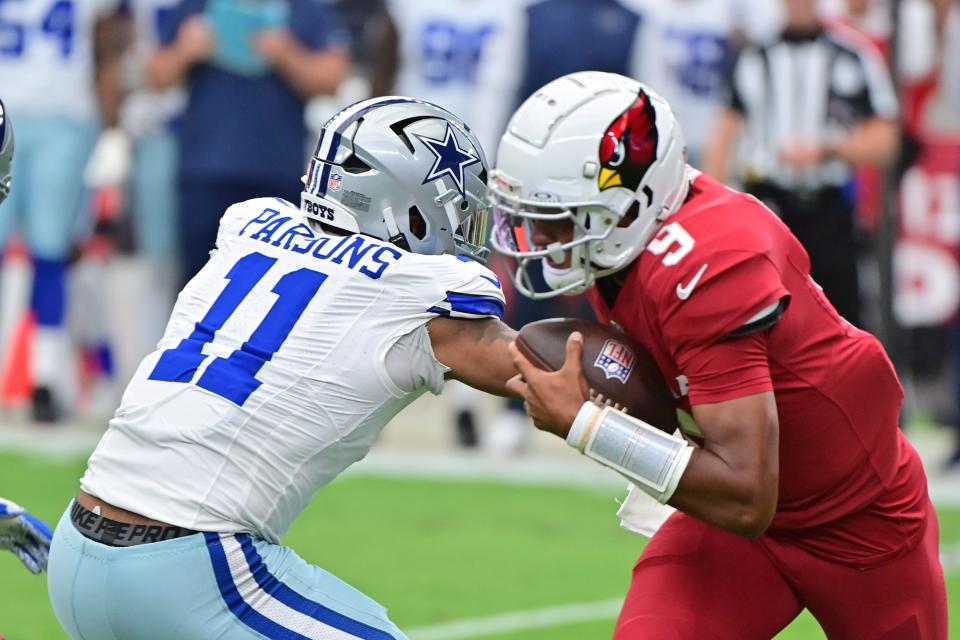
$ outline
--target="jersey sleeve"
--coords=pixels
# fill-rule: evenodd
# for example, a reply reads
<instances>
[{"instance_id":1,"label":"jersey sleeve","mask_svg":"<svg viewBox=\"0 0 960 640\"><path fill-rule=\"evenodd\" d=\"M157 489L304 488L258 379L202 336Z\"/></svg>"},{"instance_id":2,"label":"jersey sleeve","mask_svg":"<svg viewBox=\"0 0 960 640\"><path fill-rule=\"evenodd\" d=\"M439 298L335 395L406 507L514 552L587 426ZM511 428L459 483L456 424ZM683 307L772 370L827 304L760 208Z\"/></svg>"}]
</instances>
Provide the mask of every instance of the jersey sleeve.
<instances>
[{"instance_id":1,"label":"jersey sleeve","mask_svg":"<svg viewBox=\"0 0 960 640\"><path fill-rule=\"evenodd\" d=\"M386 351L384 369L392 384L402 391L406 388L401 381L414 380L436 394L442 390L443 374L448 370L434 358L425 325L435 318L444 317L471 320L503 317L505 300L498 278L482 264L462 257L445 256L428 256L405 253L395 266L386 271L384 286L388 299L384 301L390 312L383 314L382 321L391 325L385 331L385 348L390 351L408 335L427 338L418 342L419 356L390 360Z\"/></svg>"},{"instance_id":2,"label":"jersey sleeve","mask_svg":"<svg viewBox=\"0 0 960 640\"><path fill-rule=\"evenodd\" d=\"M767 357L767 331L760 331L740 337L719 340L691 357L684 374L687 378L688 397L691 405L720 402L774 390Z\"/></svg>"},{"instance_id":3,"label":"jersey sleeve","mask_svg":"<svg viewBox=\"0 0 960 640\"><path fill-rule=\"evenodd\" d=\"M500 281L493 273L482 264L464 257L439 256L430 274L432 280L429 284L422 287L420 301L426 313L432 316L463 319L504 318L505 300Z\"/></svg>"},{"instance_id":4,"label":"jersey sleeve","mask_svg":"<svg viewBox=\"0 0 960 640\"><path fill-rule=\"evenodd\" d=\"M445 381L444 376L450 369L439 362L434 355L431 340L426 325L421 325L399 339L388 350L384 360L384 368L394 385L405 393L414 393L417 389L425 388L436 396L441 393Z\"/></svg>"},{"instance_id":5,"label":"jersey sleeve","mask_svg":"<svg viewBox=\"0 0 960 640\"><path fill-rule=\"evenodd\" d=\"M738 331L778 301L788 304L789 294L776 267L764 254L747 251L729 251L710 255L709 262L689 266L677 272L676 289L664 304L658 305L661 310L660 321L665 344L679 368L686 375L691 404L723 401L772 389L766 350L767 329L738 336Z\"/></svg>"},{"instance_id":6,"label":"jersey sleeve","mask_svg":"<svg viewBox=\"0 0 960 640\"><path fill-rule=\"evenodd\" d=\"M478 262L448 255L434 256L405 253L395 266L386 271L383 284L394 328L391 334L396 338L437 317L444 317L469 320L504 317L505 301L499 279L488 269Z\"/></svg>"}]
</instances>

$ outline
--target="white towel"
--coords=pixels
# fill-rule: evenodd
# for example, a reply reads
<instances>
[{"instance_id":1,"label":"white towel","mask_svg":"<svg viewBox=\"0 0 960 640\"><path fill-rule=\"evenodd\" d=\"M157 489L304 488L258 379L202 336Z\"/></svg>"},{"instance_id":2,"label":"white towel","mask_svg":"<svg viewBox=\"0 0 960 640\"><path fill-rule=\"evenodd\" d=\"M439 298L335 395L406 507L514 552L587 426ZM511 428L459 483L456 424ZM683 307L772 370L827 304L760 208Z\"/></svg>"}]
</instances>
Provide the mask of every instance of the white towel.
<instances>
[{"instance_id":1,"label":"white towel","mask_svg":"<svg viewBox=\"0 0 960 640\"><path fill-rule=\"evenodd\" d=\"M676 509L666 504L662 504L632 483L628 485L628 493L616 515L621 519L621 528L646 536L650 538Z\"/></svg>"}]
</instances>

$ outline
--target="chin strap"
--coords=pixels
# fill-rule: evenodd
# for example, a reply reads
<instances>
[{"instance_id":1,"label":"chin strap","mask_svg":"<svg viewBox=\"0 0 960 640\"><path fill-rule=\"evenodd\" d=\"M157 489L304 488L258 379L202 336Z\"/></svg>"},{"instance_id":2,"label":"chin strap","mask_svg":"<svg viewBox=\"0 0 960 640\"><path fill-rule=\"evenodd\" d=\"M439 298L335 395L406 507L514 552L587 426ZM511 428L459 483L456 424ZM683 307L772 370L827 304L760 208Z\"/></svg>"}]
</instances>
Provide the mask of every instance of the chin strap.
<instances>
[{"instance_id":1,"label":"chin strap","mask_svg":"<svg viewBox=\"0 0 960 640\"><path fill-rule=\"evenodd\" d=\"M387 241L407 251L411 251L409 242L404 234L400 231L391 207L387 206L383 211L384 222L390 235Z\"/></svg>"},{"instance_id":2,"label":"chin strap","mask_svg":"<svg viewBox=\"0 0 960 640\"><path fill-rule=\"evenodd\" d=\"M411 251L408 240L401 232L395 235L388 238L388 242L389 242L408 252Z\"/></svg>"},{"instance_id":3,"label":"chin strap","mask_svg":"<svg viewBox=\"0 0 960 640\"><path fill-rule=\"evenodd\" d=\"M555 268L544 258L541 262L543 280L555 295L578 295L587 289L592 283L592 277L589 271L582 267L574 268ZM530 285L532 291L532 282Z\"/></svg>"}]
</instances>

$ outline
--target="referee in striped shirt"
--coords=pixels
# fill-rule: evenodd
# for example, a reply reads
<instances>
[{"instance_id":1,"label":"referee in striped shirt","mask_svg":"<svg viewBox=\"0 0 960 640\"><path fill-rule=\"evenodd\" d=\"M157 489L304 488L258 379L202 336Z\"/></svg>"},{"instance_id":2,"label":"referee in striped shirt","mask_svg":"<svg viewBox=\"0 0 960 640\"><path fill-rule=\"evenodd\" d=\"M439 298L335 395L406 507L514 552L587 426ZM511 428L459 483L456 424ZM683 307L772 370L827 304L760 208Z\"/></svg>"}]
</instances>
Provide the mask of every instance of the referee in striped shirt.
<instances>
[{"instance_id":1,"label":"referee in striped shirt","mask_svg":"<svg viewBox=\"0 0 960 640\"><path fill-rule=\"evenodd\" d=\"M853 170L859 166L882 166L892 161L899 150L898 102L886 64L874 45L849 28L824 25L818 17L816 0L785 0L786 18L784 30L772 43L744 48L733 68L728 106L722 113L705 155L704 170L721 180L728 180L730 156L743 131L741 153L744 187L778 214L808 250L811 260L811 274L842 316L859 326L860 307L854 234L855 194L853 188Z\"/></svg>"}]
</instances>

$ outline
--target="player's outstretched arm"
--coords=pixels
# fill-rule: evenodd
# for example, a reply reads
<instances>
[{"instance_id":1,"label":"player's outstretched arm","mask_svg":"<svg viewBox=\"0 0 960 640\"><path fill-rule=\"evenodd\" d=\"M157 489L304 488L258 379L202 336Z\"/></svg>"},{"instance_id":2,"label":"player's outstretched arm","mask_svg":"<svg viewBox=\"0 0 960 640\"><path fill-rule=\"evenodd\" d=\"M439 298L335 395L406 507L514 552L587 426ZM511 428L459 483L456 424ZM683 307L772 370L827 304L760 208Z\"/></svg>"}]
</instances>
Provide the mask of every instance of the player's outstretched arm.
<instances>
[{"instance_id":1,"label":"player's outstretched arm","mask_svg":"<svg viewBox=\"0 0 960 640\"><path fill-rule=\"evenodd\" d=\"M12 501L0 498L0 549L8 549L14 552L32 573L38 574L46 569L52 533L49 527L43 522L30 514L24 509Z\"/></svg>"},{"instance_id":2,"label":"player's outstretched arm","mask_svg":"<svg viewBox=\"0 0 960 640\"><path fill-rule=\"evenodd\" d=\"M471 320L440 317L431 320L427 326L436 359L451 369L448 376L476 388L496 395L517 397L515 393L507 389L507 381L517 373L507 348L516 337L516 332L500 320L493 318Z\"/></svg>"}]
</instances>

